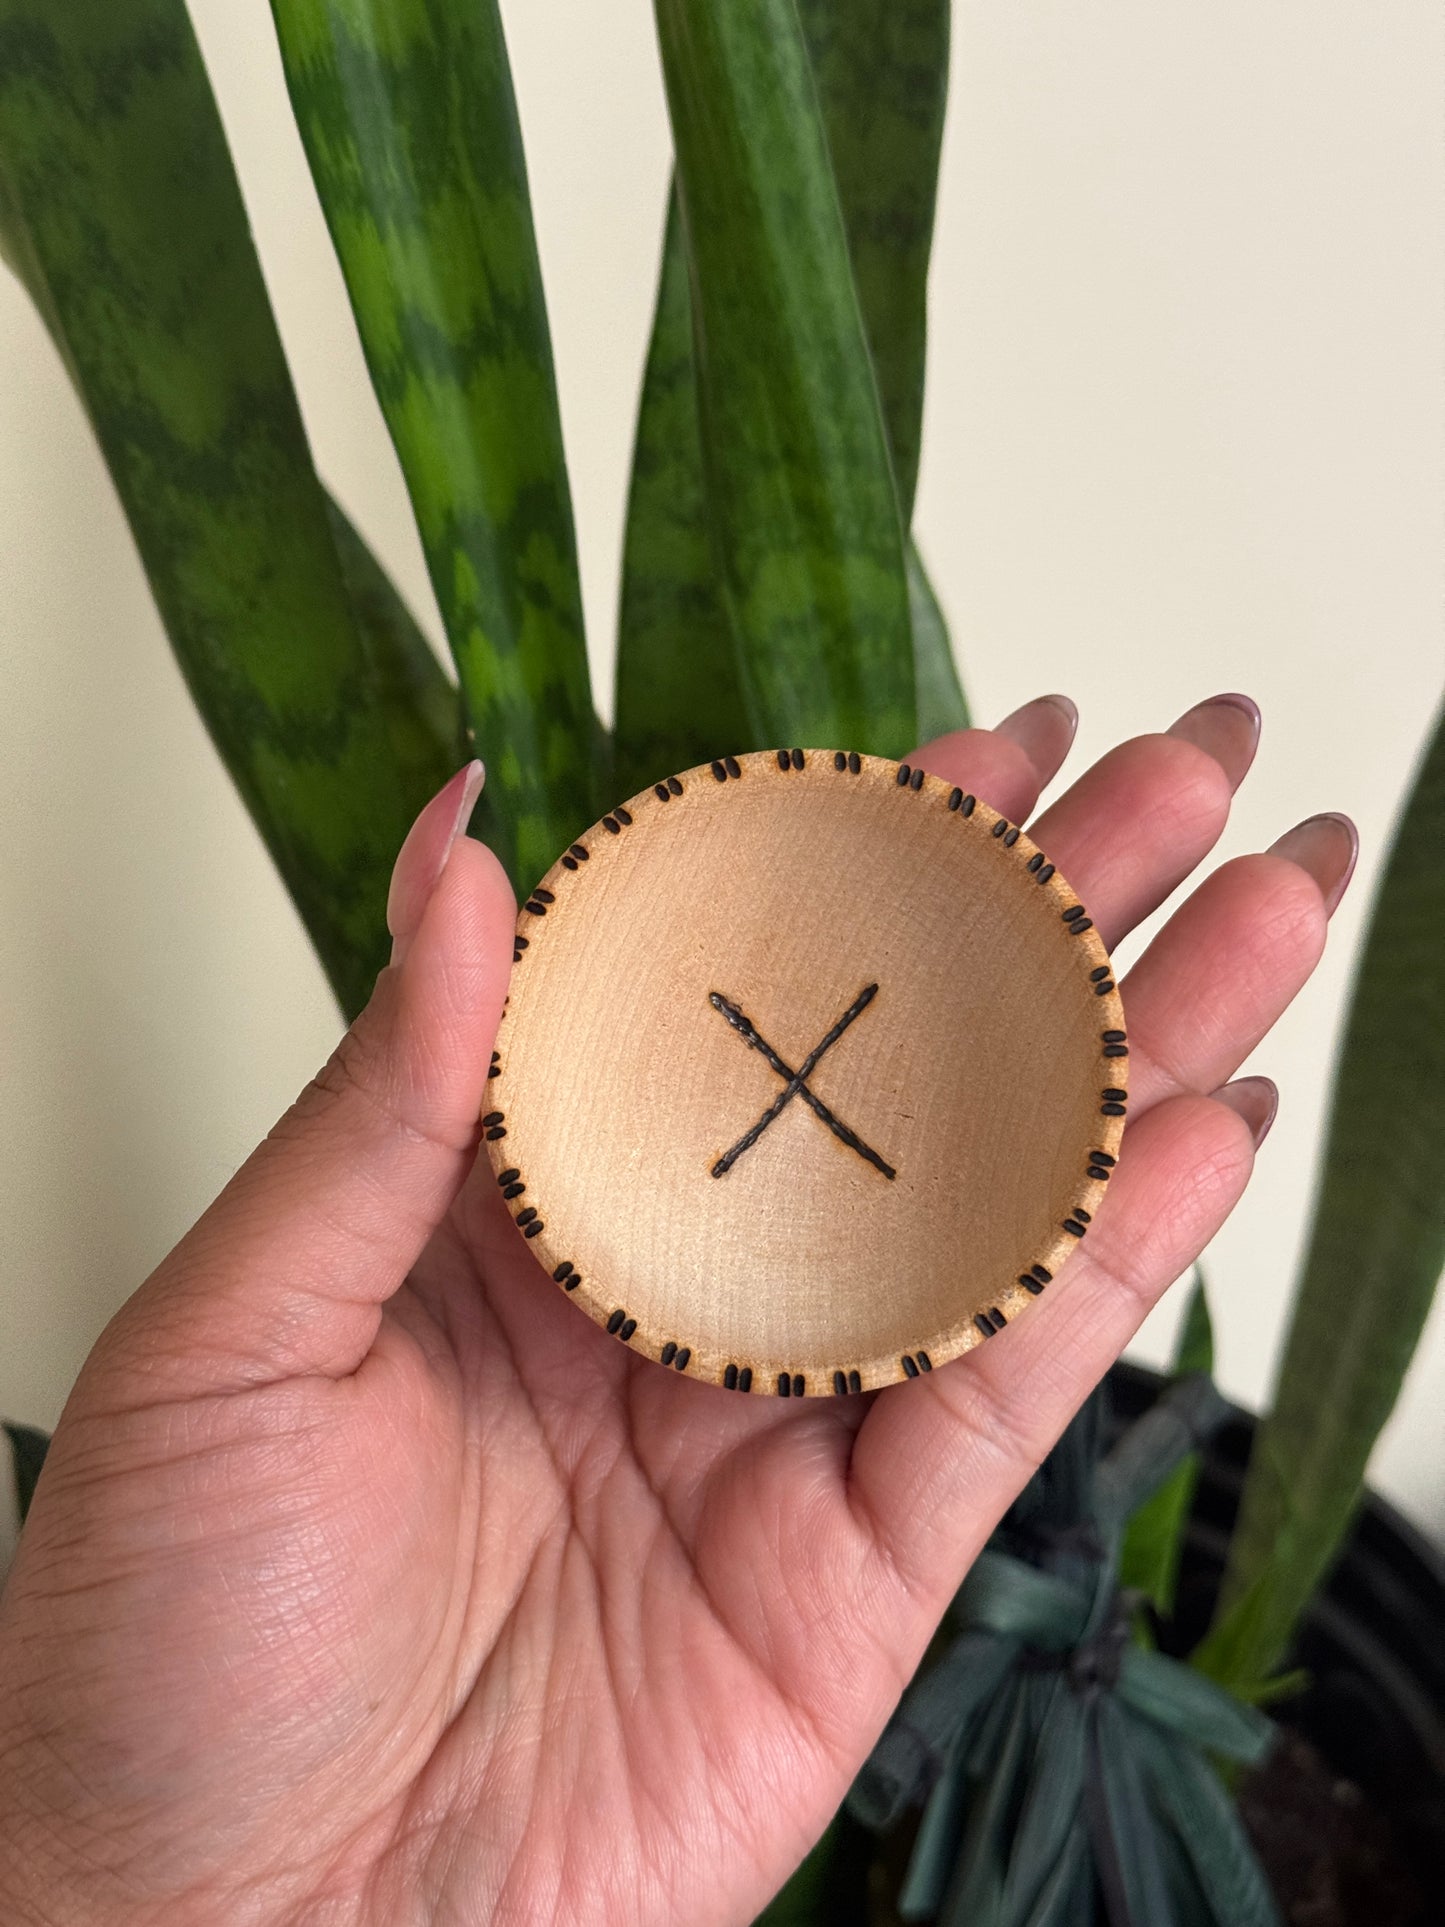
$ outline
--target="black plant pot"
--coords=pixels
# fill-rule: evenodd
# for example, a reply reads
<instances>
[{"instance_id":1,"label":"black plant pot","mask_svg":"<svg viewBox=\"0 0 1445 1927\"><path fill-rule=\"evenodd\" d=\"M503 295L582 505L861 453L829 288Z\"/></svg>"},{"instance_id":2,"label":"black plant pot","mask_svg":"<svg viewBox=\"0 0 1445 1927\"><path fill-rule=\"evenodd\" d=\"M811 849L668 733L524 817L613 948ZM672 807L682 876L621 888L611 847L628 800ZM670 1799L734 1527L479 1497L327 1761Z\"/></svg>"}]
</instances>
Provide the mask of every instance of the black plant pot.
<instances>
[{"instance_id":1,"label":"black plant pot","mask_svg":"<svg viewBox=\"0 0 1445 1927\"><path fill-rule=\"evenodd\" d=\"M1414 1915L1400 1900L1390 1919L1436 1922L1445 1867L1445 1558L1384 1501L1372 1495L1366 1502L1335 1571L1309 1613L1291 1661L1311 1676L1307 1689L1272 1709L1283 1726L1310 1742L1332 1773L1357 1786L1377 1813L1389 1816L1399 1853L1426 1910ZM1237 1510L1255 1422L1239 1408L1211 1442L1198 1486L1181 1574L1176 1616L1164 1644L1185 1653L1202 1637L1214 1603ZM1110 1375L1112 1402L1121 1425L1137 1416L1156 1398L1162 1382L1156 1374L1122 1363Z\"/></svg>"}]
</instances>

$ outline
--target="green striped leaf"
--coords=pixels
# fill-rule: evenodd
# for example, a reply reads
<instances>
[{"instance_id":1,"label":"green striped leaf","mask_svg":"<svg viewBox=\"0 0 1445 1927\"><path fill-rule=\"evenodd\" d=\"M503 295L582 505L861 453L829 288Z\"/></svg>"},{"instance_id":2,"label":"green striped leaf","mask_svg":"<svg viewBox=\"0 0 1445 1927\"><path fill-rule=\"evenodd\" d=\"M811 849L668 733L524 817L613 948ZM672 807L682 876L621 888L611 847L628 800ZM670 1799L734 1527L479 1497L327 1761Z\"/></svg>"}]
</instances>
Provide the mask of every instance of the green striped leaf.
<instances>
[{"instance_id":1,"label":"green striped leaf","mask_svg":"<svg viewBox=\"0 0 1445 1927\"><path fill-rule=\"evenodd\" d=\"M1301 1613L1336 1555L1358 1505L1371 1449L1393 1408L1445 1263L1445 861L1445 714L1442 709L1403 811L1374 905L1349 1011L1312 1225L1272 1409L1257 1432L1232 1551L1222 1614L1194 1658L1205 1672L1253 1698L1283 1658Z\"/></svg>"},{"instance_id":2,"label":"green striped leaf","mask_svg":"<svg viewBox=\"0 0 1445 1927\"><path fill-rule=\"evenodd\" d=\"M797 0L824 123L857 296L865 324L905 528L911 521L918 470L925 369L927 276L933 233L939 158L947 96L951 7L948 0Z\"/></svg>"},{"instance_id":3,"label":"green striped leaf","mask_svg":"<svg viewBox=\"0 0 1445 1927\"><path fill-rule=\"evenodd\" d=\"M616 757L619 794L631 794L667 775L720 756L769 746L751 730L743 697L740 666L716 573L703 481L687 260L675 190L670 196L658 293L635 437L624 547L616 671ZM792 742L800 732L785 730L778 740Z\"/></svg>"},{"instance_id":4,"label":"green striped leaf","mask_svg":"<svg viewBox=\"0 0 1445 1927\"><path fill-rule=\"evenodd\" d=\"M387 953L384 908L391 863L414 814L456 765L447 680L396 626L375 625L353 605L345 574L360 558L339 555L327 498L316 479L218 114L182 0L0 0L0 226L6 258L31 290L87 409L127 516L166 629L198 708L282 875L346 1012L360 1008Z\"/></svg>"},{"instance_id":5,"label":"green striped leaf","mask_svg":"<svg viewBox=\"0 0 1445 1927\"><path fill-rule=\"evenodd\" d=\"M288 84L313 174L349 290L369 370L403 468L475 739L489 772L483 821L519 887L527 888L601 808L606 745L590 699L572 518L545 310L511 78L495 0L271 0Z\"/></svg>"},{"instance_id":6,"label":"green striped leaf","mask_svg":"<svg viewBox=\"0 0 1445 1927\"><path fill-rule=\"evenodd\" d=\"M812 66L847 240L852 273L879 394L903 528L911 527L918 472L926 369L927 287L949 71L951 0L797 0ZM915 544L906 553L916 686L917 742L969 725L969 714L941 609Z\"/></svg>"},{"instance_id":7,"label":"green striped leaf","mask_svg":"<svg viewBox=\"0 0 1445 1927\"><path fill-rule=\"evenodd\" d=\"M751 730L758 741L842 742L882 753L903 754L916 738L916 704L903 536L877 394L854 289L823 125L794 0L655 0L694 299L693 331L709 516Z\"/></svg>"},{"instance_id":8,"label":"green striped leaf","mask_svg":"<svg viewBox=\"0 0 1445 1927\"><path fill-rule=\"evenodd\" d=\"M444 746L444 767L451 774L471 756L457 690L440 669L436 656L399 591L340 506L328 496L327 509L338 560L354 617L371 648L378 694L393 722L394 734L420 756L422 743Z\"/></svg>"},{"instance_id":9,"label":"green striped leaf","mask_svg":"<svg viewBox=\"0 0 1445 1927\"><path fill-rule=\"evenodd\" d=\"M629 502L618 645L616 706L620 788L635 790L665 774L731 750L768 746L748 725L737 655L717 577L702 473L686 252L674 193L669 205L658 298L639 413ZM913 495L923 398L927 271L947 76L948 0L905 0L889 8L874 0L804 0L799 13L813 66L864 325L875 368L905 525ZM906 561L914 649L919 741L968 724L969 719L944 620L915 546L908 545ZM795 741L802 729L784 721L775 741Z\"/></svg>"}]
</instances>

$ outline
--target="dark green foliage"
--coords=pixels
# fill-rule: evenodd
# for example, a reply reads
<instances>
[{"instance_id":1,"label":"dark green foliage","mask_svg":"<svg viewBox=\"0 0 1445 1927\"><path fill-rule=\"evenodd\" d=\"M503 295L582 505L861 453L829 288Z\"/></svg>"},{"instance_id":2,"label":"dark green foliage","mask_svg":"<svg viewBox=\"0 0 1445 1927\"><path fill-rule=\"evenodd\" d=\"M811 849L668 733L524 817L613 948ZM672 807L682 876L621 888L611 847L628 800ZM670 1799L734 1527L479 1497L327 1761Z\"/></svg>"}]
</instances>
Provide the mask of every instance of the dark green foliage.
<instances>
[{"instance_id":1,"label":"dark green foliage","mask_svg":"<svg viewBox=\"0 0 1445 1927\"><path fill-rule=\"evenodd\" d=\"M937 1916L942 1927L1088 1927L1097 1919L1119 1927L1228 1927L1273 1921L1273 1910L1236 1917L1223 1909L1223 1899L1264 1892L1243 1834L1208 1758L1255 1762L1270 1741L1269 1721L1181 1663L1141 1649L1129 1639L1130 1598L1118 1589L1118 1545L1126 1516L1171 1477L1226 1410L1206 1377L1179 1380L1106 1456L1099 1452L1099 1398L1091 1400L968 1576L950 1613L956 1643L913 1682L848 1798L850 1815L874 1828L892 1827L907 1806L924 1807L899 1908L905 1919ZM1213 1784L1208 1837L1178 1851L1173 1792L1200 1774Z\"/></svg>"},{"instance_id":2,"label":"dark green foliage","mask_svg":"<svg viewBox=\"0 0 1445 1927\"><path fill-rule=\"evenodd\" d=\"M687 261L675 192L670 195L659 288L635 437L624 549L616 677L618 794L630 794L662 777L722 755L769 746L748 724L738 657L717 577L704 488L698 421Z\"/></svg>"},{"instance_id":3,"label":"dark green foliage","mask_svg":"<svg viewBox=\"0 0 1445 1927\"><path fill-rule=\"evenodd\" d=\"M1285 1654L1297 1621L1338 1551L1363 1492L1368 1457L1398 1395L1445 1262L1445 758L1445 715L1441 711L1407 800L1376 899L1348 1015L1313 1221L1272 1407L1256 1437L1231 1558L1223 1611L1196 1661L1215 1677L1252 1696L1262 1688Z\"/></svg>"},{"instance_id":4,"label":"dark green foliage","mask_svg":"<svg viewBox=\"0 0 1445 1927\"><path fill-rule=\"evenodd\" d=\"M948 87L950 18L948 0L798 0L798 11L814 76L858 300L872 359L903 524L910 525L918 471L925 371L927 274L932 242L938 166Z\"/></svg>"},{"instance_id":5,"label":"dark green foliage","mask_svg":"<svg viewBox=\"0 0 1445 1927\"><path fill-rule=\"evenodd\" d=\"M384 904L391 863L413 815L455 766L447 682L398 627L367 622L351 601L325 495L315 476L221 127L182 0L0 0L0 240L54 336L100 440L170 638L199 709L299 909L345 1010L360 1008L386 955Z\"/></svg>"},{"instance_id":6,"label":"dark green foliage","mask_svg":"<svg viewBox=\"0 0 1445 1927\"><path fill-rule=\"evenodd\" d=\"M604 806L604 739L592 710L572 522L546 317L510 74L495 0L272 0L293 106L347 284L373 382L402 464L479 752L489 765L483 819L517 886L526 889Z\"/></svg>"},{"instance_id":7,"label":"dark green foliage","mask_svg":"<svg viewBox=\"0 0 1445 1927\"><path fill-rule=\"evenodd\" d=\"M743 693L742 668L718 577L698 422L691 305L685 242L675 192L669 205L657 304L637 427L624 559L617 665L618 788L629 791L723 752L802 738L801 723L771 737L750 728ZM892 8L873 0L811 0L798 11L813 68L864 330L880 392L903 527L911 517L923 396L927 273L947 77L948 11L946 0L912 0ZM967 725L968 715L943 616L912 542L904 553L915 669L918 741Z\"/></svg>"},{"instance_id":8,"label":"dark green foliage","mask_svg":"<svg viewBox=\"0 0 1445 1927\"><path fill-rule=\"evenodd\" d=\"M825 742L902 755L915 740L917 722L903 534L886 441L805 43L792 0L657 0L657 18L677 155L679 198L692 280L694 347L709 517L751 731L762 742Z\"/></svg>"}]
</instances>

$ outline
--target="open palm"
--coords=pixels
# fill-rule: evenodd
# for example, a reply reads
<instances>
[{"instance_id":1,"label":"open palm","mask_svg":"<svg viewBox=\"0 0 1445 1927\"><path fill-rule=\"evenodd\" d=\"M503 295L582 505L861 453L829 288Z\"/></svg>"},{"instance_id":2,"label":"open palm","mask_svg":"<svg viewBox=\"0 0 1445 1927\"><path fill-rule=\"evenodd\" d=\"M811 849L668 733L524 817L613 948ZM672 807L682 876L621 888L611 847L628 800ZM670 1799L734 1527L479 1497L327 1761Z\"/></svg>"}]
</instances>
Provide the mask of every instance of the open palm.
<instances>
[{"instance_id":1,"label":"open palm","mask_svg":"<svg viewBox=\"0 0 1445 1927\"><path fill-rule=\"evenodd\" d=\"M801 1402L733 1397L654 1368L580 1318L531 1257L475 1150L487 1065L508 974L514 901L489 851L451 835L474 793L452 784L422 816L399 862L391 919L401 957L329 1066L102 1337L66 1407L0 1611L0 1912L7 1922L746 1923L819 1835L889 1713L963 1573L1016 1492L1164 1288L1185 1269L1240 1197L1273 1103L1264 1079L1213 1097L1314 968L1354 854L1343 819L1312 819L1268 853L1226 863L1184 902L1123 984L1131 1049L1131 1124L1105 1212L1052 1290L986 1349L877 1395ZM1254 747L1255 721L1238 703L1215 702L1102 758L1031 829L1112 944L1161 902L1213 846ZM1073 734L1068 708L1043 698L1000 727L942 738L913 760L1025 819Z\"/></svg>"}]
</instances>

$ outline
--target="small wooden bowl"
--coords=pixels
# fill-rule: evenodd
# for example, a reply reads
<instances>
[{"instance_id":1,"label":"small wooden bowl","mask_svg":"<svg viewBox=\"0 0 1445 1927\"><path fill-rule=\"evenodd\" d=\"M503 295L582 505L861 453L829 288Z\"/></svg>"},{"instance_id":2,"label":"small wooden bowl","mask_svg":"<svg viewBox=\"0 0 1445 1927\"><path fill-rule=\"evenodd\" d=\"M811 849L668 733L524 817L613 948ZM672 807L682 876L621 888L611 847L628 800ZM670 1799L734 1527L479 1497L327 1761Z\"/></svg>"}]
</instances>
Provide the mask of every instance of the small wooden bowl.
<instances>
[{"instance_id":1,"label":"small wooden bowl","mask_svg":"<svg viewBox=\"0 0 1445 1927\"><path fill-rule=\"evenodd\" d=\"M846 752L792 749L727 758L668 779L610 812L563 855L523 908L483 1134L499 1185L544 1271L614 1338L671 1369L736 1390L796 1396L847 1394L918 1376L988 1338L1054 1281L1101 1207L1125 1124L1127 1047L1120 1001L1104 945L1074 893L1023 832L979 800L916 768Z\"/></svg>"}]
</instances>

